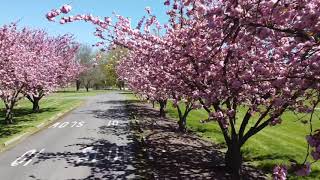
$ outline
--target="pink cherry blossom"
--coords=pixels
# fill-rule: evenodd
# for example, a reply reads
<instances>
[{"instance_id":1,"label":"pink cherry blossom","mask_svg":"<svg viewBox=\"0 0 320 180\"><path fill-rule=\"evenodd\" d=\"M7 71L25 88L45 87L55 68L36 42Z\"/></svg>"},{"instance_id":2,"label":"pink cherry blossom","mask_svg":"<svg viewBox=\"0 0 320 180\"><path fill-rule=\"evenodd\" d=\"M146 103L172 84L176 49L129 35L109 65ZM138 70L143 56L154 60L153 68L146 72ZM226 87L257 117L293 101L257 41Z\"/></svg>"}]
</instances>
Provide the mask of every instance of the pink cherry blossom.
<instances>
[{"instance_id":1,"label":"pink cherry blossom","mask_svg":"<svg viewBox=\"0 0 320 180\"><path fill-rule=\"evenodd\" d=\"M61 10L61 12L65 14L69 13L72 9L73 8L69 5L63 5L60 10Z\"/></svg>"},{"instance_id":2,"label":"pink cherry blossom","mask_svg":"<svg viewBox=\"0 0 320 180\"><path fill-rule=\"evenodd\" d=\"M122 58L117 71L121 80L125 81L132 90L146 99L163 101L169 99L185 103L192 108L194 103L199 103L218 124L228 147L228 151L232 151L235 143L238 151L251 138L264 129L281 123L281 117L287 110L306 113L311 113L315 110L311 105L318 104L313 102L320 89L320 52L319 38L320 24L319 18L320 1L313 0L273 1L217 0L165 0L164 5L168 6L168 22L162 26L155 16L148 14L139 22L137 28L132 27L130 19L119 15L114 15L112 22L108 20L106 26L100 23L100 18L87 14L83 20L103 30L96 31L95 35L103 41L111 42L111 46L105 48L119 47L124 48L128 51ZM308 141L313 148L313 158L318 159L318 139L317 132ZM286 172L279 166L276 170L281 180ZM246 107L244 116L238 117L239 109ZM180 111L177 105L178 114L184 114Z\"/></svg>"},{"instance_id":3,"label":"pink cherry blossom","mask_svg":"<svg viewBox=\"0 0 320 180\"><path fill-rule=\"evenodd\" d=\"M273 175L273 180L286 180L287 178L286 179L287 173L287 168L285 166L281 165L278 165L274 167L272 177Z\"/></svg>"},{"instance_id":4,"label":"pink cherry blossom","mask_svg":"<svg viewBox=\"0 0 320 180\"><path fill-rule=\"evenodd\" d=\"M72 37L67 35L59 37L51 37L45 32L41 30L35 30L27 28L19 29L17 28L16 24L11 24L0 27L0 45L1 49L0 56L0 76L2 77L0 83L0 97L6 106L6 120L8 123L12 123L12 110L17 102L21 97L26 96L36 103L45 95L51 92L58 87L65 85L77 76L80 67L73 61L72 61L77 50L77 43L73 42Z\"/></svg>"}]
</instances>

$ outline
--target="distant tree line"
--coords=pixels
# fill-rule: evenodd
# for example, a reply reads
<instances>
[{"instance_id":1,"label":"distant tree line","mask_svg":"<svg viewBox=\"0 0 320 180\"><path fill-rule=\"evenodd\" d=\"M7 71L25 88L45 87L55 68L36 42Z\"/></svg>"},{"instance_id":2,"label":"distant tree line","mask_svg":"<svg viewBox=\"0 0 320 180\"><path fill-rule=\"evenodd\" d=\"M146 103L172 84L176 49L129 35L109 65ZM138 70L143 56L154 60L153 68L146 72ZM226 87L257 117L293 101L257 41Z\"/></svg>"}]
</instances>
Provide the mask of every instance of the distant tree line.
<instances>
[{"instance_id":1,"label":"distant tree line","mask_svg":"<svg viewBox=\"0 0 320 180\"><path fill-rule=\"evenodd\" d=\"M88 92L91 88L96 90L103 89L115 88L119 88L120 90L124 88L124 82L119 79L116 72L116 68L120 59L127 52L122 48L115 48L105 52L98 51L94 51L92 47L88 45L82 45L79 50L77 55L77 59L80 65L84 68L82 72L76 80L75 85L78 92L82 87Z\"/></svg>"}]
</instances>

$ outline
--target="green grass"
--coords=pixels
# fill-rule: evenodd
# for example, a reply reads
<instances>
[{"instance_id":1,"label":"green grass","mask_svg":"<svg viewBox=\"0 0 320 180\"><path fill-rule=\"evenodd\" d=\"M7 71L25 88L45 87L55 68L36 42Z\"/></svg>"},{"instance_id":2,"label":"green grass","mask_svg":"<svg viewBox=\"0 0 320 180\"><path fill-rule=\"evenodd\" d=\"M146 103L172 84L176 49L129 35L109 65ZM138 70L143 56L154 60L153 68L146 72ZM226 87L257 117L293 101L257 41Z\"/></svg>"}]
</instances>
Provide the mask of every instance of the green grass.
<instances>
[{"instance_id":1,"label":"green grass","mask_svg":"<svg viewBox=\"0 0 320 180\"><path fill-rule=\"evenodd\" d=\"M57 114L65 111L73 107L77 107L79 105L83 102L85 97L92 96L103 93L105 93L108 91L92 91L88 92L82 91L77 92L68 90L60 91L56 93L53 93L48 96L44 98L40 101L40 113L32 113L32 103L25 99L20 100L14 110L14 119L15 123L11 125L4 124L4 110L0 111L0 149L3 143L17 135L22 134L28 131L36 128L36 126L46 121ZM4 105L1 100L0 105L0 109L4 109Z\"/></svg>"},{"instance_id":2,"label":"green grass","mask_svg":"<svg viewBox=\"0 0 320 180\"><path fill-rule=\"evenodd\" d=\"M282 117L283 120L282 124L272 127L268 127L253 137L243 146L242 150L245 161L259 168L266 170L266 172L271 172L275 164L284 163L289 164L290 160L296 160L299 162L303 162L305 156L307 144L305 138L309 133L309 126L298 121L296 116L295 116L290 112L286 112ZM188 128L197 133L204 138L208 139L218 144L223 144L224 140L219 127L216 122L211 122L204 124L200 123L200 120L204 120L208 118L208 113L204 110L194 110L189 114L187 124ZM320 179L320 162L312 165L312 174L307 178L290 177L290 179ZM167 112L170 117L178 119L178 115L176 110L169 101L167 108ZM313 121L314 129L320 129L320 124L319 117ZM243 117L244 115L245 109L241 109L238 113L239 117Z\"/></svg>"}]
</instances>

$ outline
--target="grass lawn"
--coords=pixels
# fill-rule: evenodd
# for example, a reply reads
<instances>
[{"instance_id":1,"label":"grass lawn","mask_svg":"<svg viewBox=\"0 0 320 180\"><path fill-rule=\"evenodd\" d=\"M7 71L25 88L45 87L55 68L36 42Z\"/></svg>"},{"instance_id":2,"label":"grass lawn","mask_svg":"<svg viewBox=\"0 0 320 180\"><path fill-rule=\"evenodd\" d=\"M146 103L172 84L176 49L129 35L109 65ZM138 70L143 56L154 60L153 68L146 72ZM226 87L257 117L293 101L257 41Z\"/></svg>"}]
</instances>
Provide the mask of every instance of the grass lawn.
<instances>
[{"instance_id":1,"label":"grass lawn","mask_svg":"<svg viewBox=\"0 0 320 180\"><path fill-rule=\"evenodd\" d=\"M307 145L305 138L309 133L309 125L297 121L297 117L290 112L286 112L282 117L282 124L272 127L271 126L266 128L250 139L247 142L242 148L242 150L245 161L272 174L272 170L275 164L285 164L290 165L290 160L296 160L301 164L305 158ZM199 122L208 118L208 114L205 110L201 109L199 110L194 110L189 114L187 124L188 128L195 132L202 137L212 141L217 144L224 144L224 138L216 122L212 122L204 124ZM320 161L312 165L312 174L308 177L303 177L290 176L289 179L320 179ZM171 102L168 102L167 111L168 116L177 120L178 120L178 114L176 108L173 107ZM313 129L320 129L320 110L313 122ZM239 117L243 117L245 112L243 108L238 114ZM128 98L133 98L133 95L128 95ZM250 127L253 122L247 126ZM310 159L311 162L314 162Z\"/></svg>"},{"instance_id":2,"label":"grass lawn","mask_svg":"<svg viewBox=\"0 0 320 180\"><path fill-rule=\"evenodd\" d=\"M92 91L88 92L82 91L77 92L68 90L63 90L56 93L53 93L48 96L44 98L40 101L40 113L32 113L32 103L25 99L20 100L15 108L14 113L14 119L15 123L11 125L4 124L4 111L0 111L0 149L3 143L13 137L33 129L38 125L46 121L57 114L65 111L70 108L75 107L81 104L87 96L93 96L101 93L105 93L108 91ZM4 105L1 100L0 105L0 109L3 109Z\"/></svg>"},{"instance_id":3,"label":"grass lawn","mask_svg":"<svg viewBox=\"0 0 320 180\"><path fill-rule=\"evenodd\" d=\"M307 144L305 138L309 133L309 126L304 124L297 120L293 113L287 112L282 116L283 124L272 127L268 127L249 140L242 149L245 161L249 162L253 165L265 170L268 172L272 172L272 167L276 164L284 163L289 164L290 160L296 160L301 163L304 160L306 151ZM188 128L196 132L201 136L214 142L219 144L224 142L220 129L216 123L212 122L205 124L200 123L200 120L207 119L208 115L205 110L194 110L189 114L187 124ZM290 177L290 179L320 179L320 162L313 164L312 173L309 178L305 178ZM172 103L168 103L167 110L168 115L178 120L178 115L176 110L172 105ZM313 129L320 129L320 120L318 118L313 121ZM239 116L244 116L244 109L238 112Z\"/></svg>"}]
</instances>

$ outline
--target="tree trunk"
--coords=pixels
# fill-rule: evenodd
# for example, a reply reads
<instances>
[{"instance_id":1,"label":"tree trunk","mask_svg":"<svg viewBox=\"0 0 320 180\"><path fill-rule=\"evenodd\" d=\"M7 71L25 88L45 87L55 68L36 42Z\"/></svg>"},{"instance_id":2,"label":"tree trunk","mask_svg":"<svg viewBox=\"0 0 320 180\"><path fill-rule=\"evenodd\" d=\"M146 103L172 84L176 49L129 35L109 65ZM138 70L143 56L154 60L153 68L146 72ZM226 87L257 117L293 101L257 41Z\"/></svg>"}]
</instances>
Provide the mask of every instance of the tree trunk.
<instances>
[{"instance_id":1,"label":"tree trunk","mask_svg":"<svg viewBox=\"0 0 320 180\"><path fill-rule=\"evenodd\" d=\"M81 81L80 80L76 80L76 91L79 91L80 89Z\"/></svg>"},{"instance_id":2,"label":"tree trunk","mask_svg":"<svg viewBox=\"0 0 320 180\"><path fill-rule=\"evenodd\" d=\"M85 86L87 92L89 92L89 86Z\"/></svg>"},{"instance_id":3,"label":"tree trunk","mask_svg":"<svg viewBox=\"0 0 320 180\"><path fill-rule=\"evenodd\" d=\"M192 103L187 103L184 112L182 112L180 107L179 104L176 104L176 107L178 112L179 118L178 125L179 127L179 131L183 133L187 132L187 118L192 109L193 105Z\"/></svg>"},{"instance_id":4,"label":"tree trunk","mask_svg":"<svg viewBox=\"0 0 320 180\"><path fill-rule=\"evenodd\" d=\"M233 180L240 180L240 174L242 162L242 155L240 149L241 148L239 144L236 140L232 140L231 144L229 146L228 144L228 149L225 155L225 160L227 171L231 173L232 177Z\"/></svg>"},{"instance_id":5,"label":"tree trunk","mask_svg":"<svg viewBox=\"0 0 320 180\"><path fill-rule=\"evenodd\" d=\"M187 129L186 126L186 117L179 117L178 126L179 124L179 131L185 133Z\"/></svg>"},{"instance_id":6,"label":"tree trunk","mask_svg":"<svg viewBox=\"0 0 320 180\"><path fill-rule=\"evenodd\" d=\"M34 98L33 103L32 101L33 105L33 111L34 113L38 113L40 111L40 107L39 104L40 98Z\"/></svg>"},{"instance_id":7,"label":"tree trunk","mask_svg":"<svg viewBox=\"0 0 320 180\"><path fill-rule=\"evenodd\" d=\"M39 103L42 98L43 96L44 98L44 94L42 93L40 93L40 94L36 96L34 95L26 95L26 97L30 100L28 101L32 102L33 106L33 108L32 108L34 113L36 113L40 112L40 108Z\"/></svg>"},{"instance_id":8,"label":"tree trunk","mask_svg":"<svg viewBox=\"0 0 320 180\"><path fill-rule=\"evenodd\" d=\"M12 108L10 107L6 109L5 120L6 123L9 124L13 124L13 115Z\"/></svg>"},{"instance_id":9,"label":"tree trunk","mask_svg":"<svg viewBox=\"0 0 320 180\"><path fill-rule=\"evenodd\" d=\"M166 116L165 111L165 109L167 101L165 100L159 100L160 108L160 117L165 117Z\"/></svg>"}]
</instances>

